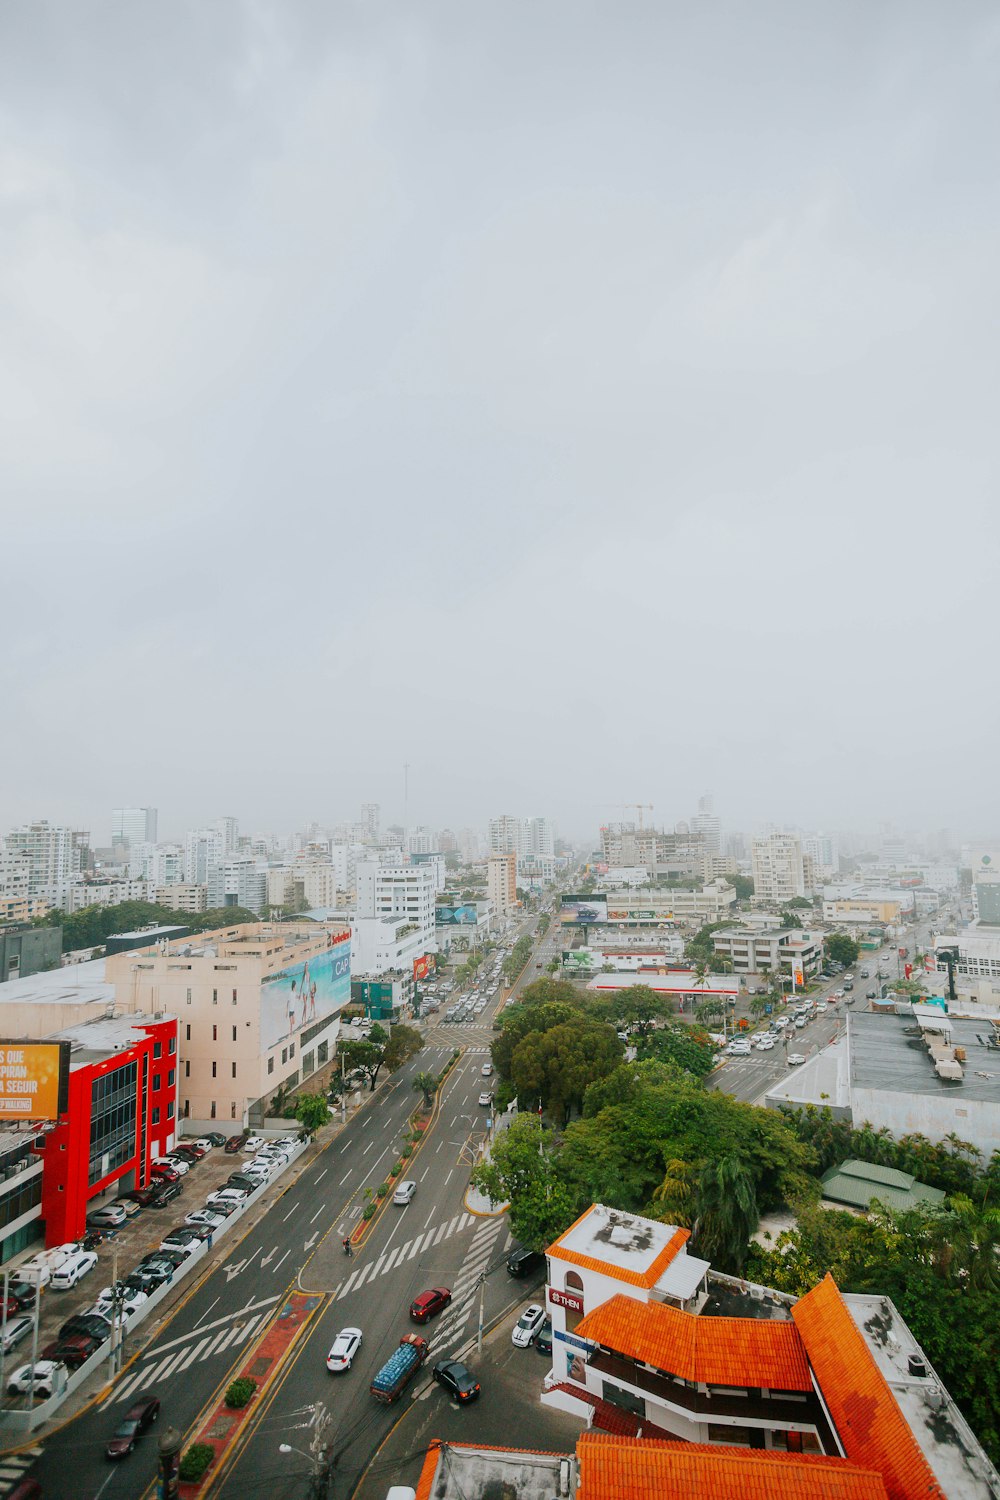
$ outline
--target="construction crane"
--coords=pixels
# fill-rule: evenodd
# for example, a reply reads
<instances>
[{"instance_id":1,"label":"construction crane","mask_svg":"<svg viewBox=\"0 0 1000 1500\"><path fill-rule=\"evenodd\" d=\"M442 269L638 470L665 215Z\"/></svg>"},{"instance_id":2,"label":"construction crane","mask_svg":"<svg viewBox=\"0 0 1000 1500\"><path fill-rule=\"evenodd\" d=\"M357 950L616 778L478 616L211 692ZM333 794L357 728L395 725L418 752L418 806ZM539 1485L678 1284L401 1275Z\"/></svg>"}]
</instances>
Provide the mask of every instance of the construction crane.
<instances>
[{"instance_id":1,"label":"construction crane","mask_svg":"<svg viewBox=\"0 0 1000 1500\"><path fill-rule=\"evenodd\" d=\"M639 832L643 831L643 814L644 810L653 811L653 804L613 804L613 806L622 811L631 810L638 810L638 818Z\"/></svg>"}]
</instances>

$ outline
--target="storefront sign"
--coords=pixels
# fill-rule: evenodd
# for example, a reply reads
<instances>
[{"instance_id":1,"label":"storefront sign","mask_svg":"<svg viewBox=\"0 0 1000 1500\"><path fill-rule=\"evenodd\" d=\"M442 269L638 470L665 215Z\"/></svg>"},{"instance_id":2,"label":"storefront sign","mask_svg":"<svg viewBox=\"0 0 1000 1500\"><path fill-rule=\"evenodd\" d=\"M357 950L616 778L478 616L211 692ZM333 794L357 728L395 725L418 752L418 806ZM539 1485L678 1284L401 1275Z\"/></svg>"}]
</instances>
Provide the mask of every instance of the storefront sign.
<instances>
[{"instance_id":1,"label":"storefront sign","mask_svg":"<svg viewBox=\"0 0 1000 1500\"><path fill-rule=\"evenodd\" d=\"M582 1297L571 1293L567 1293L553 1288L548 1288L548 1296L551 1303L562 1306L574 1312L583 1313L584 1306Z\"/></svg>"}]
</instances>

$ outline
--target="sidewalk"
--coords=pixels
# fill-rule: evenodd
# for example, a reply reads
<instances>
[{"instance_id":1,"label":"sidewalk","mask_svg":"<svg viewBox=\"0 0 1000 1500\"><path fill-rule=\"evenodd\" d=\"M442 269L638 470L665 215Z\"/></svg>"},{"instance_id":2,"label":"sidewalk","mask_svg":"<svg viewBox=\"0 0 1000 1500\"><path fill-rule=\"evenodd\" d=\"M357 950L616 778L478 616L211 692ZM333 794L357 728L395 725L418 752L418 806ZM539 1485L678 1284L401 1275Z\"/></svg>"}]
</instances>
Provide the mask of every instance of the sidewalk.
<instances>
[{"instance_id":1,"label":"sidewalk","mask_svg":"<svg viewBox=\"0 0 1000 1500\"><path fill-rule=\"evenodd\" d=\"M509 1206L508 1202L497 1204L476 1188L471 1180L464 1196L464 1206L469 1212L478 1216L498 1216L504 1213ZM490 1160L492 1145L517 1117L518 1113L516 1103L496 1119L490 1137L483 1150L477 1165Z\"/></svg>"}]
</instances>

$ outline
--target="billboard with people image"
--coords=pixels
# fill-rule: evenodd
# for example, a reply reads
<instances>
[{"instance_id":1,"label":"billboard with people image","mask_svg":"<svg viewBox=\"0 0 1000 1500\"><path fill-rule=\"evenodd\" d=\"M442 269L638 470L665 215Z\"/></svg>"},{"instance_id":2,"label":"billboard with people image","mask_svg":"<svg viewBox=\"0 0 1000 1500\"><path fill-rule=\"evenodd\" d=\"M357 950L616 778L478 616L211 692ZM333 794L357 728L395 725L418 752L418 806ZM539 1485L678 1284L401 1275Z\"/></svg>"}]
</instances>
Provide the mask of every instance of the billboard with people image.
<instances>
[{"instance_id":1,"label":"billboard with people image","mask_svg":"<svg viewBox=\"0 0 1000 1500\"><path fill-rule=\"evenodd\" d=\"M261 985L261 1048L266 1051L325 1018L331 1018L350 1001L350 934L346 933L330 934L330 943L327 949L270 977Z\"/></svg>"}]
</instances>

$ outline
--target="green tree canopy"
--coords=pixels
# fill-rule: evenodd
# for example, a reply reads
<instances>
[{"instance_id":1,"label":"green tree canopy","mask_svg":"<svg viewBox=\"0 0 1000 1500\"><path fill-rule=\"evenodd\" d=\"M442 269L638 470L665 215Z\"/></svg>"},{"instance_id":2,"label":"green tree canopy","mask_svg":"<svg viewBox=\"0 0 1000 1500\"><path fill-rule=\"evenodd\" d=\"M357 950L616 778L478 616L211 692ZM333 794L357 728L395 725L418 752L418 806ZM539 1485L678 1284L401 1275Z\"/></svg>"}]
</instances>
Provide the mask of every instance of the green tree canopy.
<instances>
[{"instance_id":1,"label":"green tree canopy","mask_svg":"<svg viewBox=\"0 0 1000 1500\"><path fill-rule=\"evenodd\" d=\"M538 1098L557 1122L562 1123L568 1113L582 1108L585 1093L590 1084L615 1070L621 1060L623 1047L613 1030L604 1023L591 1021L577 1021L557 1025L544 1031L531 1031L518 1042L511 1056L510 1078L522 1108Z\"/></svg>"},{"instance_id":2,"label":"green tree canopy","mask_svg":"<svg viewBox=\"0 0 1000 1500\"><path fill-rule=\"evenodd\" d=\"M726 921L703 925L687 942L685 951L688 958L694 962L704 964L707 973L708 966L714 955L713 933L729 925Z\"/></svg>"},{"instance_id":3,"label":"green tree canopy","mask_svg":"<svg viewBox=\"0 0 1000 1500\"><path fill-rule=\"evenodd\" d=\"M472 1174L473 1183L496 1203L510 1202L510 1227L517 1238L532 1249L543 1250L571 1223L578 1213L577 1202L554 1168L552 1156L553 1132L540 1127L535 1118L522 1116L501 1133L493 1144L491 1157L475 1168Z\"/></svg>"},{"instance_id":4,"label":"green tree canopy","mask_svg":"<svg viewBox=\"0 0 1000 1500\"><path fill-rule=\"evenodd\" d=\"M329 1108L326 1100L322 1095L307 1093L298 1095L295 1104L295 1117L307 1132L313 1133L329 1121Z\"/></svg>"},{"instance_id":5,"label":"green tree canopy","mask_svg":"<svg viewBox=\"0 0 1000 1500\"><path fill-rule=\"evenodd\" d=\"M601 999L595 1007L596 1013L603 1015L616 1026L622 1026L635 1031L642 1037L647 1036L653 1028L655 1022L671 1015L673 1007L670 999L658 996L648 985L637 984L629 986Z\"/></svg>"},{"instance_id":6,"label":"green tree canopy","mask_svg":"<svg viewBox=\"0 0 1000 1500\"><path fill-rule=\"evenodd\" d=\"M827 957L848 966L856 962L860 951L857 943L846 934L840 933L834 933L825 938L824 946Z\"/></svg>"},{"instance_id":7,"label":"green tree canopy","mask_svg":"<svg viewBox=\"0 0 1000 1500\"><path fill-rule=\"evenodd\" d=\"M729 884L733 885L738 901L747 900L754 895L754 884L753 879L747 876L738 874L733 874L725 877Z\"/></svg>"},{"instance_id":8,"label":"green tree canopy","mask_svg":"<svg viewBox=\"0 0 1000 1500\"><path fill-rule=\"evenodd\" d=\"M674 1065L697 1078L703 1078L712 1070L715 1051L715 1047L706 1031L698 1027L689 1027L679 1023L673 1023L658 1029L640 1041L638 1049L640 1059L657 1059Z\"/></svg>"},{"instance_id":9,"label":"green tree canopy","mask_svg":"<svg viewBox=\"0 0 1000 1500\"><path fill-rule=\"evenodd\" d=\"M438 1086L438 1076L432 1072L422 1071L416 1074L413 1080L412 1086L414 1090L421 1092L424 1105L429 1108L432 1102Z\"/></svg>"},{"instance_id":10,"label":"green tree canopy","mask_svg":"<svg viewBox=\"0 0 1000 1500\"><path fill-rule=\"evenodd\" d=\"M423 1037L418 1029L404 1024L395 1024L386 1042L383 1055L385 1064L390 1073L395 1071L424 1047Z\"/></svg>"}]
</instances>

